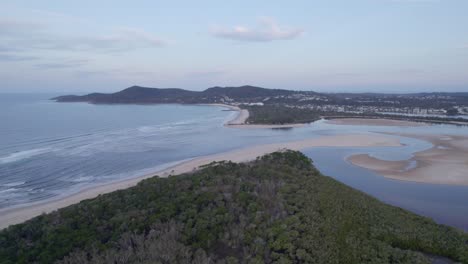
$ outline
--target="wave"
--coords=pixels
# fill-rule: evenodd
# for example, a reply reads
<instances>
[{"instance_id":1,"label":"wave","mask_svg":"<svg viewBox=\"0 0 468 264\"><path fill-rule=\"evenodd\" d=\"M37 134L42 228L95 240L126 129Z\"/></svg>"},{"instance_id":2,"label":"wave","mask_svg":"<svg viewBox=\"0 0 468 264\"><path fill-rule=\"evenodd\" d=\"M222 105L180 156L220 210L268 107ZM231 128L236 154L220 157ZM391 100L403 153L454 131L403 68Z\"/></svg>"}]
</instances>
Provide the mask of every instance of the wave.
<instances>
[{"instance_id":1,"label":"wave","mask_svg":"<svg viewBox=\"0 0 468 264\"><path fill-rule=\"evenodd\" d=\"M95 178L94 176L79 176L79 177L71 179L70 182L78 183L85 182L91 182L96 179Z\"/></svg>"},{"instance_id":2,"label":"wave","mask_svg":"<svg viewBox=\"0 0 468 264\"><path fill-rule=\"evenodd\" d=\"M10 189L0 190L0 194L2 194L2 195L6 193L9 193L14 192L19 190L20 189L12 188L8 188Z\"/></svg>"},{"instance_id":3,"label":"wave","mask_svg":"<svg viewBox=\"0 0 468 264\"><path fill-rule=\"evenodd\" d=\"M8 183L2 184L0 184L0 186L5 187L12 187L19 186L25 184L25 181L19 181L15 182Z\"/></svg>"},{"instance_id":4,"label":"wave","mask_svg":"<svg viewBox=\"0 0 468 264\"><path fill-rule=\"evenodd\" d=\"M51 148L37 148L39 149L34 149L22 151L20 151L6 155L7 156L0 157L0 164L15 162L33 157L34 156L46 153L51 151Z\"/></svg>"}]
</instances>

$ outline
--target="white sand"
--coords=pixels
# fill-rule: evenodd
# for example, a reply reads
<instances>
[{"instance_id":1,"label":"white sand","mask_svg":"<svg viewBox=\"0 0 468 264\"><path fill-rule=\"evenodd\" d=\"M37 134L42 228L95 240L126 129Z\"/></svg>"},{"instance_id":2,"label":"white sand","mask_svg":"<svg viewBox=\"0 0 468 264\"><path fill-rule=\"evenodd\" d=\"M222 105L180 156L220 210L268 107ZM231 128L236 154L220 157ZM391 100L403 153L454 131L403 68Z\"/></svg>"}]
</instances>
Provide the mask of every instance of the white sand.
<instances>
[{"instance_id":1,"label":"white sand","mask_svg":"<svg viewBox=\"0 0 468 264\"><path fill-rule=\"evenodd\" d=\"M232 125L244 125L249 116L249 114L248 110L244 109L238 109L239 113L238 113L237 117L232 120L228 122L227 121L227 125L231 126Z\"/></svg>"},{"instance_id":2,"label":"white sand","mask_svg":"<svg viewBox=\"0 0 468 264\"><path fill-rule=\"evenodd\" d=\"M383 176L394 179L408 181L437 184L461 185L468 186L468 136L427 135L401 134L397 135L415 138L428 141L432 143L433 147L427 150L416 152L412 159L401 161L387 161L378 159L364 154L350 156L347 160L353 164L373 171ZM410 169L406 169L410 162L416 163L416 166Z\"/></svg>"},{"instance_id":3,"label":"white sand","mask_svg":"<svg viewBox=\"0 0 468 264\"><path fill-rule=\"evenodd\" d=\"M230 160L234 162L244 162L252 160L259 156L286 148L293 150L298 150L315 147L364 147L387 146L399 146L401 145L398 139L385 136L375 135L350 135L328 136L298 141L272 144L256 146L208 156L198 157L161 171L140 177L112 183L83 190L75 194L52 201L48 201L20 208L12 208L4 210L0 210L0 229L4 228L10 225L20 223L39 215L43 213L48 213L53 211L79 202L83 200L93 198L99 195L134 186L143 179L158 175L164 177L193 171L197 169L201 166L215 161Z\"/></svg>"}]
</instances>

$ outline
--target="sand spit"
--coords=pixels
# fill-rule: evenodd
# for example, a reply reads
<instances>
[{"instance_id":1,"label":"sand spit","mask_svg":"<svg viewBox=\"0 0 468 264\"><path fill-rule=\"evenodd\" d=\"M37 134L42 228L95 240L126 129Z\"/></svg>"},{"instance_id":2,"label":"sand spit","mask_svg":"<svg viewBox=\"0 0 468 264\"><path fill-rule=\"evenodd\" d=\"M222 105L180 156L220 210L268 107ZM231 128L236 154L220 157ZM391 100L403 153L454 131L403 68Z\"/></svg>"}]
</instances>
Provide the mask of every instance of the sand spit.
<instances>
[{"instance_id":1,"label":"sand spit","mask_svg":"<svg viewBox=\"0 0 468 264\"><path fill-rule=\"evenodd\" d=\"M134 186L139 182L144 179L158 175L162 177L195 171L201 166L216 161L229 160L235 162L244 162L252 160L259 156L287 148L287 149L298 150L315 147L362 147L391 146L401 146L399 140L395 138L382 135L367 135L357 134L353 135L325 136L316 138L290 142L261 145L208 156L197 157L166 169L140 177L89 188L69 196L24 207L0 210L0 229L7 227L10 225L20 223L39 215L43 213L48 213L53 211L79 202L83 200L93 198L99 195Z\"/></svg>"},{"instance_id":2,"label":"sand spit","mask_svg":"<svg viewBox=\"0 0 468 264\"><path fill-rule=\"evenodd\" d=\"M415 153L413 158L403 161L387 161L378 159L364 154L350 156L347 160L353 164L373 171L386 177L399 180L438 184L461 185L468 186L468 136L432 135L394 134L395 135L414 138L428 141L432 143L433 147L429 149ZM412 164L416 166L409 166Z\"/></svg>"}]
</instances>

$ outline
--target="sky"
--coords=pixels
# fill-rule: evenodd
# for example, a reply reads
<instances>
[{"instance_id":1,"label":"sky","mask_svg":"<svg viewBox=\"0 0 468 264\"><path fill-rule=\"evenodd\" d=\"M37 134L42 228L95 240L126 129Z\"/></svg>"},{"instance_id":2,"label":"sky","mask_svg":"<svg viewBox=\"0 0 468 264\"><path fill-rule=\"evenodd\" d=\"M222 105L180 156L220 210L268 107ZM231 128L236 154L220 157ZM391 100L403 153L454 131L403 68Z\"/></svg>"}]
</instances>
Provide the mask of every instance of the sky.
<instances>
[{"instance_id":1,"label":"sky","mask_svg":"<svg viewBox=\"0 0 468 264\"><path fill-rule=\"evenodd\" d=\"M249 84L262 87L329 92L379 92L468 91L468 0L383 0L231 1L143 1L98 1L0 0L0 92L59 92L63 93L112 92L134 85L150 87L201 90L214 86L236 86Z\"/></svg>"}]
</instances>

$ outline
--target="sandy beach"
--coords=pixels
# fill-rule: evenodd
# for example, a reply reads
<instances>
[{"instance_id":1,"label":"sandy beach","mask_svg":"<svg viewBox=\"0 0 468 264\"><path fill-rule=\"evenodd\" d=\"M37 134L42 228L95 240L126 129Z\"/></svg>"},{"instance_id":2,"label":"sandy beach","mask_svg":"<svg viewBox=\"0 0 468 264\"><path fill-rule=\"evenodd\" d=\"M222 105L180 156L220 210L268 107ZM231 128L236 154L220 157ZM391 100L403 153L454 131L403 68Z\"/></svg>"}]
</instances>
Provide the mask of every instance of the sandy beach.
<instances>
[{"instance_id":1,"label":"sandy beach","mask_svg":"<svg viewBox=\"0 0 468 264\"><path fill-rule=\"evenodd\" d=\"M358 125L381 126L398 126L413 127L424 126L428 126L431 124L426 123L406 121L401 120L381 119L374 119L368 118L370 119L362 118L339 118L337 119L331 119L326 121L326 123L330 124L343 125Z\"/></svg>"},{"instance_id":2,"label":"sandy beach","mask_svg":"<svg viewBox=\"0 0 468 264\"><path fill-rule=\"evenodd\" d=\"M399 180L438 184L463 185L468 186L468 136L430 135L396 134L400 136L415 138L428 141L432 143L433 147L427 150L414 153L414 157L408 160L398 161L387 161L378 159L365 154L355 155L350 156L347 160L353 164L373 171L386 177Z\"/></svg>"},{"instance_id":3,"label":"sandy beach","mask_svg":"<svg viewBox=\"0 0 468 264\"><path fill-rule=\"evenodd\" d=\"M190 172L196 170L201 166L216 161L229 160L235 162L246 162L254 159L259 156L269 153L284 149L299 150L316 147L362 147L391 146L401 146L399 140L395 138L382 135L367 135L357 134L353 135L325 136L316 138L290 142L261 145L213 155L198 157L163 170L140 177L93 187L86 189L72 195L58 199L35 204L24 207L0 210L0 229L4 228L10 225L20 223L39 215L43 213L48 213L53 211L79 202L83 200L93 198L99 195L134 186L143 179L155 176L165 177L178 174Z\"/></svg>"},{"instance_id":4,"label":"sandy beach","mask_svg":"<svg viewBox=\"0 0 468 264\"><path fill-rule=\"evenodd\" d=\"M227 122L226 125L228 126L243 125L247 124L246 123L247 118L248 120L249 114L248 110L244 109L241 109L237 107L238 115L232 120ZM233 109L232 107L229 108Z\"/></svg>"}]
</instances>

